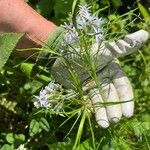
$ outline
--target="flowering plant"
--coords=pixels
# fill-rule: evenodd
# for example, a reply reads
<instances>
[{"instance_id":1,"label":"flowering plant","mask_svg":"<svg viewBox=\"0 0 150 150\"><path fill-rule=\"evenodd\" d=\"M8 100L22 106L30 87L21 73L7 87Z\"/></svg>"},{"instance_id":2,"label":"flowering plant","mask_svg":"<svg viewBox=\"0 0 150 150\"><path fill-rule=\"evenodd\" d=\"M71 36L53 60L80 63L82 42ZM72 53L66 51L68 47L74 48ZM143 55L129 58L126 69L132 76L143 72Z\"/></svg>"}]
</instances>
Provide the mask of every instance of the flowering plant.
<instances>
[{"instance_id":1,"label":"flowering plant","mask_svg":"<svg viewBox=\"0 0 150 150\"><path fill-rule=\"evenodd\" d=\"M105 22L102 18L98 18L98 16L95 16L91 14L90 7L87 5L79 5L79 10L76 17L76 27L73 23L73 21L69 21L71 22L69 24L65 23L62 26L64 29L62 36L62 40L63 39L59 48L57 51L61 54L63 59L67 60L65 63L66 67L70 68L71 61L70 56L76 57L76 59L81 60L81 62L77 64L86 68L83 69L86 69L90 71L90 72L96 76L95 65L91 56L91 49L95 43L96 42L100 43L99 44L103 41L105 36L103 26ZM38 100L34 102L35 107L40 108L38 107L45 108L51 108L55 110L58 105L54 105L53 102L54 102L59 104L59 102L54 100L54 96L51 96L58 91L62 90L61 86L57 84L56 85L53 81L47 86L41 90L39 96L34 97ZM63 97L58 94L60 93L57 92L58 97L61 99ZM72 16L70 14L70 20L74 20L73 19ZM72 75L76 73L72 70L71 69ZM77 89L81 92L81 89ZM91 62L93 64L88 64ZM80 79L77 80L80 82ZM82 85L80 88L83 88ZM79 78L78 76L75 77Z\"/></svg>"}]
</instances>

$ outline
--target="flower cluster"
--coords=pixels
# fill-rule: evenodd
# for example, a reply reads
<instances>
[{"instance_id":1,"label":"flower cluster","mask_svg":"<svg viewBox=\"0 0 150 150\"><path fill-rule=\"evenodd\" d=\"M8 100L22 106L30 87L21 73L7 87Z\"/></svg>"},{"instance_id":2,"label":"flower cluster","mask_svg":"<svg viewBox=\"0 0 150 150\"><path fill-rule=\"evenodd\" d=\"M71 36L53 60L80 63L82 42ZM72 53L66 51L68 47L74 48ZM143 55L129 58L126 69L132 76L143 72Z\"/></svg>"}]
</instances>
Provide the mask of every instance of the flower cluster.
<instances>
[{"instance_id":1,"label":"flower cluster","mask_svg":"<svg viewBox=\"0 0 150 150\"><path fill-rule=\"evenodd\" d=\"M96 42L100 42L100 41L104 40L104 33L103 28L104 20L102 18L98 18L98 16L95 16L91 14L90 7L86 6L88 5L81 6L80 4L78 13L76 17L76 21L77 29L80 30L84 31L85 34L95 38ZM75 25L74 27L73 22L68 23L70 24L65 23L63 26L65 30L64 33L63 40L64 38L64 44L71 44L79 42L78 33L76 30Z\"/></svg>"},{"instance_id":2,"label":"flower cluster","mask_svg":"<svg viewBox=\"0 0 150 150\"><path fill-rule=\"evenodd\" d=\"M52 104L49 100L49 99L51 95L52 93L53 95L53 92L58 90L60 87L60 85L54 83L54 81L52 81L47 85L49 86L47 86L43 89L40 91L39 96L34 96L36 99L35 103L34 101L34 106L37 108L41 108L39 107L44 108L52 108Z\"/></svg>"}]
</instances>

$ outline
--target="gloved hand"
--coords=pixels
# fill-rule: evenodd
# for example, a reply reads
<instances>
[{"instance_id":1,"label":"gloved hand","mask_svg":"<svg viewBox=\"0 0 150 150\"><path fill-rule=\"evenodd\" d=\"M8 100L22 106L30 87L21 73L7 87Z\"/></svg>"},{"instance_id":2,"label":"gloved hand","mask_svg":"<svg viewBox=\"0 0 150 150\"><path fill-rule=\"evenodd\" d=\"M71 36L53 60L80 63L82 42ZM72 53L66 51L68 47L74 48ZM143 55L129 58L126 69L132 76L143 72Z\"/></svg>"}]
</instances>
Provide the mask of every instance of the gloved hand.
<instances>
[{"instance_id":1,"label":"gloved hand","mask_svg":"<svg viewBox=\"0 0 150 150\"><path fill-rule=\"evenodd\" d=\"M124 38L117 41L110 42L106 42L102 43L100 48L96 42L91 48L91 54L93 58L96 67L97 77L99 80L101 86L102 92L100 92L100 89L90 87L91 90L87 90L89 87L87 86L83 87L83 90L89 91L90 98L93 105L104 102L110 102L109 106L94 106L95 117L97 122L101 127L106 128L109 126L109 122L117 122L121 119L122 114L127 117L131 117L133 114L134 105L133 98L133 94L131 85L129 80L123 72L120 67L118 63L114 58L122 57L130 54L136 51L147 41L148 37L148 32L144 30L140 30L136 32L125 36ZM55 62L52 67L52 74L57 82L58 82L67 88L74 88L68 69L63 64L62 58L58 58ZM71 65L78 75L82 84L85 81L90 78L89 74L88 74L86 69L79 65L81 60L81 58L73 54L71 54L66 57L76 63L72 63ZM118 102L118 104L111 104L111 102ZM76 51L80 51L80 49L76 49Z\"/></svg>"},{"instance_id":2,"label":"gloved hand","mask_svg":"<svg viewBox=\"0 0 150 150\"><path fill-rule=\"evenodd\" d=\"M97 122L101 127L106 128L109 126L109 122L111 122L115 123L119 121L121 119L122 115L128 118L132 116L133 115L134 107L134 102L133 100L134 98L131 84L129 80L125 74L121 69L121 68L117 59L114 59L111 63L106 66L102 71L97 74L98 78L100 82L102 93L100 93L99 89L95 88L94 88L89 91L91 95L90 99L92 104L94 105L93 109L95 113L95 117ZM106 105L102 105L100 108L99 105L103 103ZM84 87L85 89L90 88L88 87Z\"/></svg>"}]
</instances>

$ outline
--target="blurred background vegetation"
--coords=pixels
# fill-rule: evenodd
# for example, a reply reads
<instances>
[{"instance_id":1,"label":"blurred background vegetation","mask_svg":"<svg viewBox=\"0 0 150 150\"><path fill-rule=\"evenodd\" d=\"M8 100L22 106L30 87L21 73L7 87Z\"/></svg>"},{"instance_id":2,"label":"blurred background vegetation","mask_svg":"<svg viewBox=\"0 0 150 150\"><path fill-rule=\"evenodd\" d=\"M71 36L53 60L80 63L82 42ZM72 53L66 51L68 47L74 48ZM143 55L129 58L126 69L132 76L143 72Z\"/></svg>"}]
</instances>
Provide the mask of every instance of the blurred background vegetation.
<instances>
[{"instance_id":1,"label":"blurred background vegetation","mask_svg":"<svg viewBox=\"0 0 150 150\"><path fill-rule=\"evenodd\" d=\"M67 124L59 128L58 127L65 119L64 117L47 115L44 113L34 115L34 109L32 100L34 95L38 93L42 86L47 85L51 79L49 71L33 64L30 60L24 60L16 56L12 55L5 66L0 73L0 150L15 149L21 144L23 144L30 149L34 150L39 149L62 150L71 149L73 143L75 138L78 126L78 122L69 136L64 139L65 136L68 132L74 122L74 118L70 119ZM124 70L131 80L134 89L135 97L135 114L133 118L129 119L124 119L118 124L111 127L107 130L100 129L94 124L97 141L100 144L98 149L102 150L125 149L130 149L145 150L150 149L150 93L150 42L148 41L139 51L132 55L121 59L121 63ZM99 16L107 19L111 22L113 22L110 32L122 31L124 33L130 33L142 28L146 30L150 33L150 0L140 0L138 1L132 0L81 0L81 3L86 3L92 6L93 11L97 11ZM71 11L73 0L27 0L28 4L34 8L39 13L47 19L52 21L58 25L62 24L67 20L69 12ZM79 149L88 149L92 150L90 132L87 125L84 128L84 132ZM44 122L44 126L38 124L43 121Z\"/></svg>"}]
</instances>

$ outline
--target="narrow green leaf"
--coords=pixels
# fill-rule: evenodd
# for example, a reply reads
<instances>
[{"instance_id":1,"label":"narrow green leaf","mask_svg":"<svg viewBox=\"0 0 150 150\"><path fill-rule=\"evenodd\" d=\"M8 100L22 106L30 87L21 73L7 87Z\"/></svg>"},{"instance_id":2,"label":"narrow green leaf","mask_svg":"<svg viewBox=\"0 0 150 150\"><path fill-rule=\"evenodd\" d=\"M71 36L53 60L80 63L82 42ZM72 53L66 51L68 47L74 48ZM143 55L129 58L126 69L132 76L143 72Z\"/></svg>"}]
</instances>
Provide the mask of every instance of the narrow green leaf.
<instances>
[{"instance_id":1,"label":"narrow green leaf","mask_svg":"<svg viewBox=\"0 0 150 150\"><path fill-rule=\"evenodd\" d=\"M86 108L83 112L81 120L79 125L78 130L76 137L75 144L74 142L73 150L76 150L81 138L84 125L87 114L86 110Z\"/></svg>"},{"instance_id":2,"label":"narrow green leaf","mask_svg":"<svg viewBox=\"0 0 150 150\"><path fill-rule=\"evenodd\" d=\"M150 19L150 16L148 12L144 6L140 3L138 1L138 7L145 21L149 19Z\"/></svg>"},{"instance_id":3,"label":"narrow green leaf","mask_svg":"<svg viewBox=\"0 0 150 150\"><path fill-rule=\"evenodd\" d=\"M14 33L7 33L3 34L0 34L0 70L1 70L3 66L4 66L7 61L9 57L16 45L23 35L24 34Z\"/></svg>"},{"instance_id":4,"label":"narrow green leaf","mask_svg":"<svg viewBox=\"0 0 150 150\"><path fill-rule=\"evenodd\" d=\"M30 124L29 130L29 134L31 137L38 133L39 133L40 129L39 122L34 119L33 119Z\"/></svg>"},{"instance_id":5,"label":"narrow green leaf","mask_svg":"<svg viewBox=\"0 0 150 150\"><path fill-rule=\"evenodd\" d=\"M58 27L53 33L50 33L50 34L47 40L46 39L46 44L44 43L42 48L46 48L46 49L51 51L52 49L54 52L58 52L57 51L61 43L62 38L62 34L64 30L62 27Z\"/></svg>"},{"instance_id":6,"label":"narrow green leaf","mask_svg":"<svg viewBox=\"0 0 150 150\"><path fill-rule=\"evenodd\" d=\"M46 131L48 132L50 127L49 126L49 125L46 119L42 117L42 119L41 117L39 122L40 128L41 128Z\"/></svg>"},{"instance_id":7,"label":"narrow green leaf","mask_svg":"<svg viewBox=\"0 0 150 150\"><path fill-rule=\"evenodd\" d=\"M72 14L73 18L72 16L72 21L75 27L77 28L76 17L76 16L78 5L80 2L80 0L74 0L73 4L72 5Z\"/></svg>"}]
</instances>

